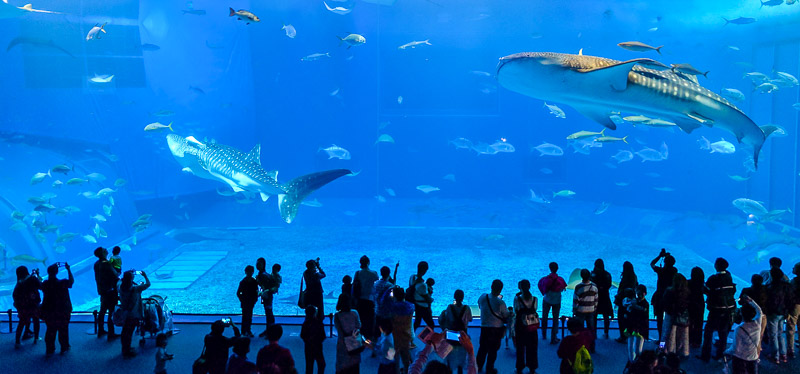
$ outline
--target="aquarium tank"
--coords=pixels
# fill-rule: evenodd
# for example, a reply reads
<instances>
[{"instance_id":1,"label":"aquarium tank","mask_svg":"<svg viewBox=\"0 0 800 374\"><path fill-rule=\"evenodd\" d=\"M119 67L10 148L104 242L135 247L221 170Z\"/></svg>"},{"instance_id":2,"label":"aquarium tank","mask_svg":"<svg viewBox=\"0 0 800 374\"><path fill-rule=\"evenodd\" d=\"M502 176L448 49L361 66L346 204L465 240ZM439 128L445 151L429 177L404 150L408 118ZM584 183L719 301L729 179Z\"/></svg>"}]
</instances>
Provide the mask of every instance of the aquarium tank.
<instances>
[{"instance_id":1,"label":"aquarium tank","mask_svg":"<svg viewBox=\"0 0 800 374\"><path fill-rule=\"evenodd\" d=\"M318 258L328 276L323 281L327 311L333 310L343 277L358 270L361 255L370 256L372 270L389 265L404 287L422 259L430 263L435 313L451 302L454 289L463 289L470 305L497 279L504 280L506 298L516 293L516 281L544 277L552 260L560 264L560 274L572 282L599 257L617 282L624 261L632 262L641 282L654 290L656 277L649 265L663 247L675 257L681 274L699 266L709 276L717 257L727 258L739 289L747 286L751 274L767 269L769 257L781 257L787 273L800 260L798 222L798 75L800 71L800 5L795 1L525 1L447 0L103 1L0 1L0 171L0 310L11 309L16 266L43 269L59 261L71 264L77 280L70 294L76 311L92 311L100 306L93 273L95 247L119 248L123 270L144 270L153 283L144 295L162 295L175 313L239 313L236 289L246 267L262 256L268 265L281 264L282 285L274 303L276 315L295 315L305 261Z\"/></svg>"}]
</instances>

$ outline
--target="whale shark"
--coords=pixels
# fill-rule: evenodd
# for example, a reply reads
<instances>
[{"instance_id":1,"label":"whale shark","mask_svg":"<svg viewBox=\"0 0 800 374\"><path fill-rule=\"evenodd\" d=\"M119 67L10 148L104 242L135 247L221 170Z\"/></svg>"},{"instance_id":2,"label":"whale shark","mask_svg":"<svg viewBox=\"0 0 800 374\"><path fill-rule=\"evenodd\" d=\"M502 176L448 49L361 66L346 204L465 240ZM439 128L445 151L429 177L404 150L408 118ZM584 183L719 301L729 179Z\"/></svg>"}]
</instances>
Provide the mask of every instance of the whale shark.
<instances>
[{"instance_id":1,"label":"whale shark","mask_svg":"<svg viewBox=\"0 0 800 374\"><path fill-rule=\"evenodd\" d=\"M236 192L259 195L265 202L271 195L277 195L280 215L287 224L294 220L299 206L303 199L319 188L340 177L352 173L346 169L336 169L313 173L301 176L282 184L277 181L278 171L265 171L260 162L260 145L256 145L250 152L246 153L229 146L213 143L203 143L191 136L185 137L175 134L166 135L169 150L184 170L201 178L220 181L228 185Z\"/></svg>"},{"instance_id":2,"label":"whale shark","mask_svg":"<svg viewBox=\"0 0 800 374\"><path fill-rule=\"evenodd\" d=\"M560 102L569 105L582 114L612 130L617 128L610 116L619 111L665 119L673 122L685 132L690 133L702 125L721 128L732 133L739 142L752 146L754 150L753 159L757 167L759 153L767 137L778 128L769 125L760 127L739 109L721 96L699 85L695 77L685 75L665 69L665 65L651 59L641 58L623 61L594 56L544 52L525 52L502 57L498 63L496 78L501 85L512 91L543 100Z\"/></svg>"}]
</instances>

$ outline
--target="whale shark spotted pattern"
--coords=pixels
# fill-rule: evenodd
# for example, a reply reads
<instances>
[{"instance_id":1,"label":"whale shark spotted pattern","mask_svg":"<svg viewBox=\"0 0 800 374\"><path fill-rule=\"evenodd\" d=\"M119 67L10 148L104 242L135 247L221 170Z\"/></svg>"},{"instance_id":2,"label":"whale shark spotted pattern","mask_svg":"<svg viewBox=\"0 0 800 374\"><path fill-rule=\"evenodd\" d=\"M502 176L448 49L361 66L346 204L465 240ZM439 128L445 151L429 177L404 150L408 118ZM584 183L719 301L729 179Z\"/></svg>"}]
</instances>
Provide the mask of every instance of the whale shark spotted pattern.
<instances>
[{"instance_id":1,"label":"whale shark spotted pattern","mask_svg":"<svg viewBox=\"0 0 800 374\"><path fill-rule=\"evenodd\" d=\"M261 166L260 155L260 145L256 145L248 154L229 146L212 143L203 143L190 136L185 138L175 134L168 134L166 137L170 151L184 170L202 178L220 181L227 184L236 192L259 195L264 202L272 195L278 195L278 204L281 215L285 222L290 223L294 220L299 206L303 199L311 193L328 183L340 177L352 173L346 169L336 169L308 174L295 178L284 184L280 184L277 180L278 171L267 171Z\"/></svg>"},{"instance_id":2,"label":"whale shark spotted pattern","mask_svg":"<svg viewBox=\"0 0 800 374\"><path fill-rule=\"evenodd\" d=\"M765 140L777 128L770 125L759 127L746 115L723 97L699 85L695 77L676 74L657 61L642 58L625 61L619 61L601 57L544 52L525 52L502 57L497 68L497 80L503 86L513 91L542 100L562 102L569 105L585 116L613 130L617 127L610 117L614 112L623 112L669 120L688 133L701 126L719 127L733 133L739 142L752 146L754 150L754 161L757 168L758 156Z\"/></svg>"}]
</instances>

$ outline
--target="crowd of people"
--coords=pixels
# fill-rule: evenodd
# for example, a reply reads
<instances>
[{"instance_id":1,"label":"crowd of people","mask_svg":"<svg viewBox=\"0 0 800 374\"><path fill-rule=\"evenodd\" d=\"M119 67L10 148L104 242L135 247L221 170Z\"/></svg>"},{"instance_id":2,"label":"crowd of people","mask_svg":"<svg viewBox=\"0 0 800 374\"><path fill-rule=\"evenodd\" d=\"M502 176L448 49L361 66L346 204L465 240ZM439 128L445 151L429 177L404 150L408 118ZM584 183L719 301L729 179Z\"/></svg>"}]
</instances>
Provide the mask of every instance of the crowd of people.
<instances>
[{"instance_id":1,"label":"crowd of people","mask_svg":"<svg viewBox=\"0 0 800 374\"><path fill-rule=\"evenodd\" d=\"M616 305L619 336L614 340L627 346L625 373L681 373L680 363L690 358L690 348L699 348L698 360L722 360L732 373L757 373L761 358L780 365L795 357L795 339L800 308L800 263L794 265L791 278L783 273L781 259L771 258L769 269L752 276L750 285L738 294L726 260L718 257L714 264L715 273L706 278L701 268L692 268L689 278L677 271L675 258L663 248L649 265L657 276L656 287L648 301L648 288L639 282L632 263L625 262L612 300L613 276L606 269L602 259L596 259L593 269L580 270L581 281L573 286L571 316L560 317L562 294L572 288L558 273L558 263L549 263L549 273L535 284L542 296L542 309L528 279L517 282L518 291L508 305L502 296L504 282L495 278L489 289L475 301L480 312L480 336L476 353L467 331L473 319L472 310L465 302L463 290L453 290L453 301L438 316L437 326L432 309L435 281L425 277L430 265L422 260L404 288L387 265L374 272L368 256L361 257L359 271L344 277L333 321L336 331L336 374L358 374L365 349L379 360L378 374L497 373L496 360L503 338L510 337L516 350L515 370L520 373L526 368L533 374L539 367L538 338L557 346L561 374L592 373L597 339L609 339ZM284 331L272 312L274 296L282 286L281 265L274 264L268 273L265 258L259 258L254 266L248 265L236 293L242 309L241 330L228 318L214 322L205 338L202 357L196 361L192 371L212 374L235 373L288 374L296 372L293 354L279 343ZM32 337L35 345L39 339L39 319L46 321L45 343L47 356L54 354L56 336L63 354L70 349L68 330L72 308L68 292L75 282L69 264L57 263L47 267L47 280L23 266L17 268L18 281L12 296L19 315L15 347L20 348L23 333ZM114 326L121 326L121 347L124 358L137 355L130 342L142 316L142 292L151 285L146 272L123 271L117 247L112 259L105 248L96 248L94 270L100 304L98 337L116 338ZM299 336L304 342L305 373L326 371L323 290L321 280L326 277L318 259L307 261L297 305L306 312ZM247 358L253 333L253 311L260 299L266 315L266 330L259 334L270 342L259 350L254 363ZM164 373L171 355L166 352L167 335L157 335L156 374ZM569 334L559 340L558 321L564 321ZM656 320L657 336L651 337L650 311ZM657 341L657 348L645 350L645 341ZM426 345L420 350L414 345L416 335ZM61 266L67 271L68 279L57 278ZM224 336L227 326L232 328L234 336ZM143 277L144 283L133 282L137 273ZM435 352L440 359L428 361L428 356ZM728 334L733 331L733 343L728 346ZM602 337L598 322L602 315Z\"/></svg>"}]
</instances>

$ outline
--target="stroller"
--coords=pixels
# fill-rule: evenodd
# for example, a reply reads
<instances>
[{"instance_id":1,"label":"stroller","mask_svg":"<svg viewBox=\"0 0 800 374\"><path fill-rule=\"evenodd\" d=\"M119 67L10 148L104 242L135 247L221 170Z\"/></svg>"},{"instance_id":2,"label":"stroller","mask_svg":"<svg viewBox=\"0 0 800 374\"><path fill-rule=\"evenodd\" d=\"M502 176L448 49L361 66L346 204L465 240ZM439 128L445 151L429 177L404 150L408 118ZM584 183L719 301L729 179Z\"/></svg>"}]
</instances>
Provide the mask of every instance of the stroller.
<instances>
[{"instance_id":1,"label":"stroller","mask_svg":"<svg viewBox=\"0 0 800 374\"><path fill-rule=\"evenodd\" d=\"M146 337L153 338L159 333L165 333L168 337L180 331L174 328L172 312L165 302L166 298L156 295L151 295L150 297L142 298L143 315L143 319L139 321L138 329L140 337L139 345L144 346L146 342ZM149 337L145 335L149 333Z\"/></svg>"}]
</instances>

